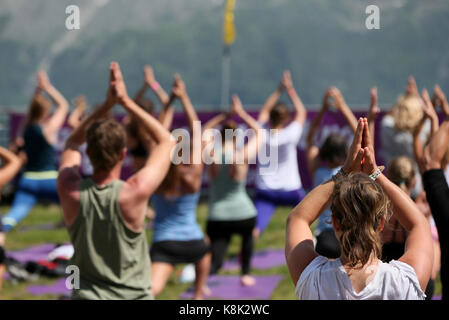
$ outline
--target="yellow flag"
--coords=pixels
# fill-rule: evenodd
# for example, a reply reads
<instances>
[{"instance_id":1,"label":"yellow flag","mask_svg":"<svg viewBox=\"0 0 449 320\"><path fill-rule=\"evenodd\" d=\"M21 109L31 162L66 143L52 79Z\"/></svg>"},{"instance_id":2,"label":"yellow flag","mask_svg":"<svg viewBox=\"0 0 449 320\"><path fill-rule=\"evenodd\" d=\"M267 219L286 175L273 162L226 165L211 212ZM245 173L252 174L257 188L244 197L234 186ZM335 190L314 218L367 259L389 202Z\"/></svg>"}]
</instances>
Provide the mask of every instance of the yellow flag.
<instances>
[{"instance_id":1,"label":"yellow flag","mask_svg":"<svg viewBox=\"0 0 449 320\"><path fill-rule=\"evenodd\" d=\"M223 40L225 45L229 45L233 43L235 41L236 33L234 22L234 18L235 0L226 0L226 5L224 18L223 31Z\"/></svg>"}]
</instances>

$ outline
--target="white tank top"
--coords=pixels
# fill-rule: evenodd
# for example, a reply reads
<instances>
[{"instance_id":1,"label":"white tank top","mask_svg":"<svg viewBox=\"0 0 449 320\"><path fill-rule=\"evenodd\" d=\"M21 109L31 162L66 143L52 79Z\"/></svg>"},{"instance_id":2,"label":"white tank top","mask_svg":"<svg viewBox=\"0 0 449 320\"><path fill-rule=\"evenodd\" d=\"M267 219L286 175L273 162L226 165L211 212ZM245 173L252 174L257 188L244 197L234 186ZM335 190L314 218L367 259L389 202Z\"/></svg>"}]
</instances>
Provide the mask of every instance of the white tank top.
<instances>
[{"instance_id":1,"label":"white tank top","mask_svg":"<svg viewBox=\"0 0 449 320\"><path fill-rule=\"evenodd\" d=\"M409 265L405 263L393 260L389 263L379 262L377 270L364 289L357 294L354 290L352 284L340 260L341 259L330 260L322 256L317 256L305 269L302 273L297 283L295 293L300 300L423 300L426 296L421 288L414 269Z\"/></svg>"}]
</instances>

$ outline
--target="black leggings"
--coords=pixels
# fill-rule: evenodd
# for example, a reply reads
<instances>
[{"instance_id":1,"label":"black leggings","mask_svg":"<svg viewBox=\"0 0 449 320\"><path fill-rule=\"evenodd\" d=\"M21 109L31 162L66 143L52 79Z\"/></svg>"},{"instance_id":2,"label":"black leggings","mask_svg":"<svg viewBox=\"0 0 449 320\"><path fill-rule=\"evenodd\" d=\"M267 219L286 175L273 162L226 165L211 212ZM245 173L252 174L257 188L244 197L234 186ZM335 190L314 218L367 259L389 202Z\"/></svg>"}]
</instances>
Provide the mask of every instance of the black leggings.
<instances>
[{"instance_id":1,"label":"black leggings","mask_svg":"<svg viewBox=\"0 0 449 320\"><path fill-rule=\"evenodd\" d=\"M207 233L211 241L212 260L210 274L216 274L222 266L232 234L239 234L242 238L241 260L242 265L242 269L241 271L243 275L249 274L251 258L253 251L253 238L252 233L255 226L256 219L255 217L250 219L235 221L208 221L207 226Z\"/></svg>"}]
</instances>

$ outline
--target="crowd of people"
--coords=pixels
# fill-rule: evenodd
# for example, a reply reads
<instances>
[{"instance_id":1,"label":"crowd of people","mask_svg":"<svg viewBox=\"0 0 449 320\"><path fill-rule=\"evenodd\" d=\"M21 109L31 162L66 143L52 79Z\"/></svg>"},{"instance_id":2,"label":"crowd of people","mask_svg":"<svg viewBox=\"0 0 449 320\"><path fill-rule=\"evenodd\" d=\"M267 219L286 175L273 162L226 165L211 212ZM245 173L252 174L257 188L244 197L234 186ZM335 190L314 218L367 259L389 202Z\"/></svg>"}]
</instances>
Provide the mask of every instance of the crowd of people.
<instances>
[{"instance_id":1,"label":"crowd of people","mask_svg":"<svg viewBox=\"0 0 449 320\"><path fill-rule=\"evenodd\" d=\"M0 188L12 180L22 168L10 210L0 220L0 286L5 268L4 237L23 220L39 200L46 199L60 204L74 252L71 262L80 269L80 288L73 290L72 299L153 299L162 292L177 264L193 264L195 269L194 300L208 296L207 277L220 272L233 234L241 236L241 286L253 286L257 280L251 275L251 260L255 243L266 229L278 205L294 207L287 220L285 250L287 264L298 299L431 299L435 281L440 272L444 300L448 297L447 271L448 243L445 232L448 222L447 204L449 197L449 103L440 87L435 86L433 99L425 89L420 93L412 76L405 90L391 110L382 118L378 127L381 145L379 156L374 153L375 122L380 112L377 101L377 88L370 89L370 105L365 118L357 119L335 86L325 92L321 109L312 121L306 135L306 163L298 164L306 167L313 182L313 189L307 193L303 186L298 165L297 147L305 127L307 111L296 90L289 72L285 71L278 87L268 98L255 119L244 109L238 95L233 96L229 112L219 113L201 126L196 125L199 118L181 77L177 73L169 95L158 82L151 67L144 68L144 84L134 97L130 98L119 64L112 62L109 71L109 85L104 102L88 114L86 98L75 99L75 109L69 114L69 104L43 71L38 72L37 86L24 121L10 151L1 147ZM351 146L340 133L331 133L319 144L316 139L323 117L332 109L342 114L354 136ZM190 132L188 139L177 139L172 135L175 99L180 101ZM198 223L196 215L204 174L208 180L208 217L205 231ZM66 122L72 129L59 162L55 163L55 147L58 132ZM276 148L277 164L274 171L262 173L267 164L259 161L259 150ZM255 196L249 196L246 185L249 165L256 162ZM238 127L237 118L254 133L239 143L236 135L227 135L227 131L235 132ZM120 179L125 157L129 154L133 161L133 174L125 180ZM148 88L153 91L162 107L157 115L153 102L144 97ZM146 218L154 219L152 240L148 242L145 231ZM121 105L126 115L120 122L110 112L115 105ZM294 109L293 117L287 105L279 100L285 91ZM179 163L172 158L187 149L187 161ZM446 117L441 123L435 110L439 106ZM221 139L203 133L211 129L218 131ZM87 160L92 172L81 172L80 168ZM203 160L205 153L214 160L210 163ZM52 113L52 101L56 108Z\"/></svg>"}]
</instances>

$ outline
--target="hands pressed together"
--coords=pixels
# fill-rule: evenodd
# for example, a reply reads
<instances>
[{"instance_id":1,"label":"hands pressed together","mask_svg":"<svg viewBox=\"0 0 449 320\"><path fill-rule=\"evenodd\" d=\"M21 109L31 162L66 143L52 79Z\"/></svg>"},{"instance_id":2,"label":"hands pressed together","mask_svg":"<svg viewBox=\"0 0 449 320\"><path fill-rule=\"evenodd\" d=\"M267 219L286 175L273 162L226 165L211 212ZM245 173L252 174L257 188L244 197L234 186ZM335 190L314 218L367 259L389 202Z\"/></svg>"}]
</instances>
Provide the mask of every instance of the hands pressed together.
<instances>
[{"instance_id":1,"label":"hands pressed together","mask_svg":"<svg viewBox=\"0 0 449 320\"><path fill-rule=\"evenodd\" d=\"M368 122L366 118L359 118L356 131L354 135L353 141L348 152L348 156L342 169L346 175L352 172L363 172L369 175L373 173L377 170L377 165L376 163L374 149L370 135L370 131L368 126Z\"/></svg>"}]
</instances>

